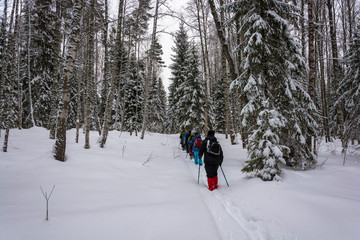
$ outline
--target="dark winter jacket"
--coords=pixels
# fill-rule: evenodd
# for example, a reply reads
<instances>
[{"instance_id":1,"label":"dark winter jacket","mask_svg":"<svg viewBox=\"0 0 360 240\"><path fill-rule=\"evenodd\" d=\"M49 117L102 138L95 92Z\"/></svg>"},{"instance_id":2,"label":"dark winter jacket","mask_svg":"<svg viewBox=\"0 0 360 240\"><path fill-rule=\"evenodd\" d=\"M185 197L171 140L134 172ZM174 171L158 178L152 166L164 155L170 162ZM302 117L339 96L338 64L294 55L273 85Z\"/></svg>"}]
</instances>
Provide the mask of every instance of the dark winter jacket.
<instances>
[{"instance_id":1,"label":"dark winter jacket","mask_svg":"<svg viewBox=\"0 0 360 240\"><path fill-rule=\"evenodd\" d=\"M204 160L205 164L217 164L221 165L223 161L223 153L222 148L219 156L215 156L208 153L207 150L207 142L210 141L217 141L216 137L212 136L207 136L202 143L202 144L199 151L199 158L203 158L202 157L204 153Z\"/></svg>"}]
</instances>

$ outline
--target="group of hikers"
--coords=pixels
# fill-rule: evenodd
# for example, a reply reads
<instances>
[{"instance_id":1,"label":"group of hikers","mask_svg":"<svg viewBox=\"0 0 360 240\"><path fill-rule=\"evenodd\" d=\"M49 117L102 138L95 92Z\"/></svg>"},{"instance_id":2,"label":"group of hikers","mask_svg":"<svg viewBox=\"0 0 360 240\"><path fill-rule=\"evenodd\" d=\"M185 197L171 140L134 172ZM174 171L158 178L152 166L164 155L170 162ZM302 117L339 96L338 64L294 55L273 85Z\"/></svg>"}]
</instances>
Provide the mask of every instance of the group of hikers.
<instances>
[{"instance_id":1,"label":"group of hikers","mask_svg":"<svg viewBox=\"0 0 360 240\"><path fill-rule=\"evenodd\" d=\"M213 130L209 130L205 139L202 141L201 136L198 132L194 131L182 131L180 134L180 143L184 151L185 149L188 155L189 153L190 159L194 159L194 164L202 166L203 164L202 157L204 154L204 158L205 170L207 175L208 187L210 191L212 191L218 188L218 179L217 172L223 161L223 152L221 147L215 136L215 132Z\"/></svg>"}]
</instances>

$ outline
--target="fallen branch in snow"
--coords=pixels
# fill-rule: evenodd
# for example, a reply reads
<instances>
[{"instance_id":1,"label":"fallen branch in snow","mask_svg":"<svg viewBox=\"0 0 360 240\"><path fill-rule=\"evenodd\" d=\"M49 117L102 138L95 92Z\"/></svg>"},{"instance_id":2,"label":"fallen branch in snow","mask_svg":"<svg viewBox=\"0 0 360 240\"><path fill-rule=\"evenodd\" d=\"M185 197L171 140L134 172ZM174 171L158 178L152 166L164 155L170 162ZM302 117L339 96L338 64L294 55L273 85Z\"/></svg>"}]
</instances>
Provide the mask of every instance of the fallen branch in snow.
<instances>
[{"instance_id":1,"label":"fallen branch in snow","mask_svg":"<svg viewBox=\"0 0 360 240\"><path fill-rule=\"evenodd\" d=\"M322 163L314 166L313 169L317 168L315 167L320 167L324 165L328 159L328 156Z\"/></svg>"},{"instance_id":2,"label":"fallen branch in snow","mask_svg":"<svg viewBox=\"0 0 360 240\"><path fill-rule=\"evenodd\" d=\"M40 186L42 193L46 200L46 220L47 222L49 218L48 217L48 206L49 200L52 194L55 187L55 185L54 185L49 195L48 196L47 192L44 192L41 186Z\"/></svg>"},{"instance_id":3,"label":"fallen branch in snow","mask_svg":"<svg viewBox=\"0 0 360 240\"><path fill-rule=\"evenodd\" d=\"M122 150L122 158L123 158L126 148L126 142L125 140Z\"/></svg>"},{"instance_id":4,"label":"fallen branch in snow","mask_svg":"<svg viewBox=\"0 0 360 240\"><path fill-rule=\"evenodd\" d=\"M145 164L149 162L152 156L153 152L153 150L150 155L147 159L143 164L144 167L145 165Z\"/></svg>"}]
</instances>

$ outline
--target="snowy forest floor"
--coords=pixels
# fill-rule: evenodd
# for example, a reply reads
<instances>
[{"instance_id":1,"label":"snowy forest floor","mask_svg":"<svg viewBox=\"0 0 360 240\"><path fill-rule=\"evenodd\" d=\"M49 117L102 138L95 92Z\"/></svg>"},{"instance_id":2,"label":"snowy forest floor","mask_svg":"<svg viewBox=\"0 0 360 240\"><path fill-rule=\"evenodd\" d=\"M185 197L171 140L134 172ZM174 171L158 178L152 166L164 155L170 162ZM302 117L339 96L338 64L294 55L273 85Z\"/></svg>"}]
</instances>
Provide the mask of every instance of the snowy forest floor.
<instances>
[{"instance_id":1,"label":"snowy forest floor","mask_svg":"<svg viewBox=\"0 0 360 240\"><path fill-rule=\"evenodd\" d=\"M197 183L198 168L180 148L178 135L167 135L147 133L144 140L128 133L110 132L105 149L101 149L96 142L98 137L97 132L91 132L91 149L84 149L84 138L82 134L78 144L75 143L75 130L68 131L67 142L67 161L63 163L53 160L51 151L55 140L48 139L48 131L39 127L26 130L11 130L8 153L0 152L0 240L76 240L115 239L198 240L202 239L211 240L321 240L355 240L360 239L360 154L349 154L346 165L342 166L343 160L340 142L322 143L318 159L320 163L327 159L325 164L309 171L282 170L282 182L264 182L256 178L248 178L240 171L247 158L247 152L238 145L232 146L223 135L216 135L222 144L225 156L223 167L230 186L228 188L219 168L219 189L211 192L207 188L206 174L202 166L200 170L200 184ZM45 221L46 201L39 187L49 194L55 184L55 189L49 201L49 221ZM0 141L3 142L3 131Z\"/></svg>"}]
</instances>

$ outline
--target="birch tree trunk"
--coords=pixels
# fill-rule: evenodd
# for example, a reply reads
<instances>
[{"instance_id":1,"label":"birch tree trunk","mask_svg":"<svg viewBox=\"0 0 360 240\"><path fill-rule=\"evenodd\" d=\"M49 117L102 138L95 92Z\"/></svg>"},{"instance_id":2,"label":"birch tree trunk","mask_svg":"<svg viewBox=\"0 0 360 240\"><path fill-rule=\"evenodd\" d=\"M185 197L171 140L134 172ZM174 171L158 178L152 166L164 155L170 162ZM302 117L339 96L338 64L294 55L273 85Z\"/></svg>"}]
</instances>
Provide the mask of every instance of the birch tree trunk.
<instances>
[{"instance_id":1,"label":"birch tree trunk","mask_svg":"<svg viewBox=\"0 0 360 240\"><path fill-rule=\"evenodd\" d=\"M62 35L60 30L58 30L58 33L56 39L56 46L55 48L58 52L58 57L56 69L56 78L54 83L52 87L51 106L51 110L48 127L50 129L49 138L51 139L55 139L56 135L56 127L58 104L58 93L60 74L60 70L61 62L60 58L61 54L61 47ZM60 4L60 0L56 0L56 18L57 16L56 23L56 29L60 29L61 27L61 22L62 14Z\"/></svg>"},{"instance_id":2,"label":"birch tree trunk","mask_svg":"<svg viewBox=\"0 0 360 240\"><path fill-rule=\"evenodd\" d=\"M115 87L116 89L115 83L115 79L117 75L117 67L120 60L119 52L121 46L122 36L122 28L123 16L124 0L120 0L118 12L118 16L117 35L116 40L115 55L115 59L113 62L112 66L110 90L107 101L105 111L104 119L104 123L102 135L100 142L100 147L104 147L106 142L109 130L109 125L111 121L111 111L113 103L114 97ZM118 73L121 74L121 72Z\"/></svg>"},{"instance_id":3,"label":"birch tree trunk","mask_svg":"<svg viewBox=\"0 0 360 240\"><path fill-rule=\"evenodd\" d=\"M16 56L16 42L18 30L19 21L18 10L19 0L15 0L17 1L14 1L15 9L15 22L14 31L12 35L10 31L9 38L9 44L8 44L11 56L11 57L10 61L6 61L6 64L10 64L10 75L9 73L10 88L7 101L8 101L8 113L6 121L6 127L4 139L3 152L7 152L9 136L10 134L10 129L14 123L13 118L13 110L14 106L13 100L14 94L15 78ZM12 25L11 23L10 28L10 30ZM8 66L5 68L8 69Z\"/></svg>"},{"instance_id":4,"label":"birch tree trunk","mask_svg":"<svg viewBox=\"0 0 360 240\"><path fill-rule=\"evenodd\" d=\"M65 161L66 139L66 132L67 120L68 116L71 91L71 83L73 76L73 72L75 60L77 52L77 44L79 40L80 18L81 6L79 0L74 0L73 13L72 21L71 26L72 28L69 34L69 40L67 48L66 59L66 68L63 86L62 95L60 106L60 111L59 118L56 135L56 140L54 148L54 155L55 159L61 161Z\"/></svg>"},{"instance_id":5,"label":"birch tree trunk","mask_svg":"<svg viewBox=\"0 0 360 240\"><path fill-rule=\"evenodd\" d=\"M88 77L86 80L86 110L85 121L86 125L85 138L85 144L84 148L89 150L90 146L90 138L91 118L91 114L92 98L93 93L94 89L94 45L95 31L94 27L95 23L94 17L95 9L95 0L91 0L90 4L89 23L89 30L88 57Z\"/></svg>"}]
</instances>

